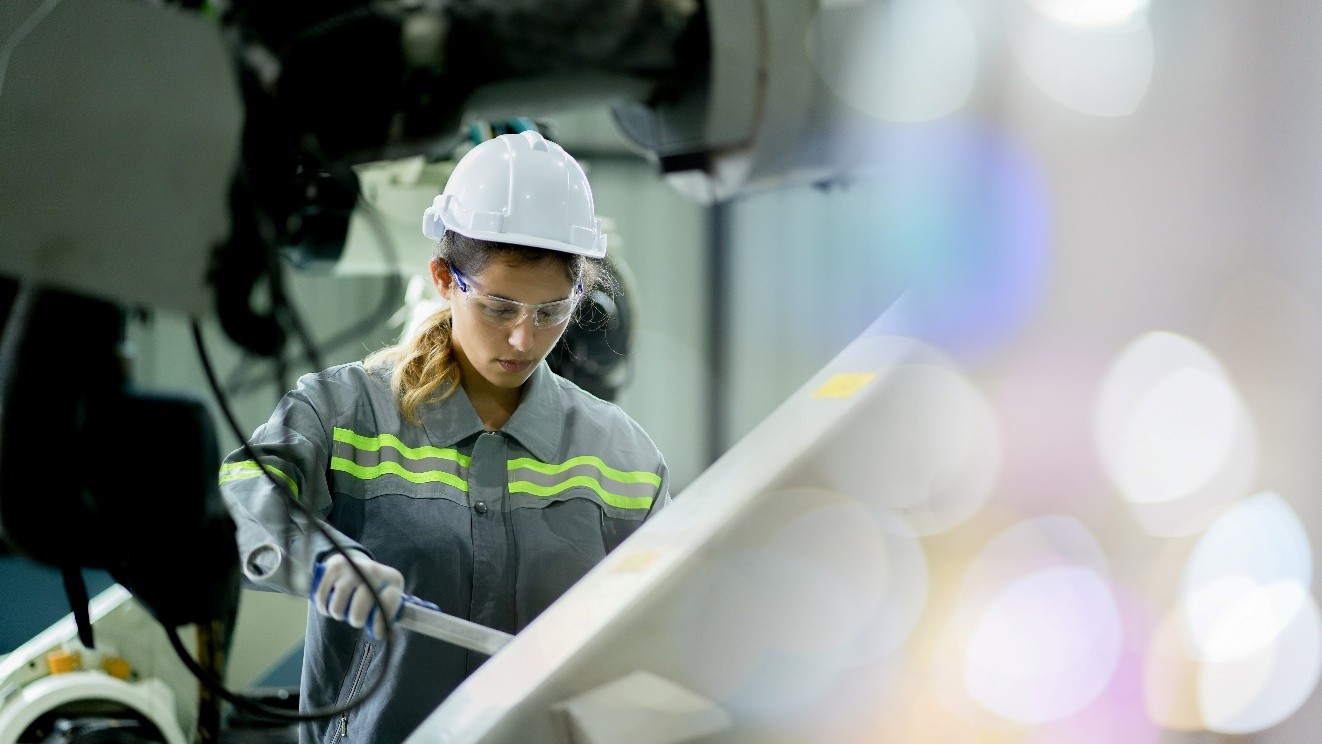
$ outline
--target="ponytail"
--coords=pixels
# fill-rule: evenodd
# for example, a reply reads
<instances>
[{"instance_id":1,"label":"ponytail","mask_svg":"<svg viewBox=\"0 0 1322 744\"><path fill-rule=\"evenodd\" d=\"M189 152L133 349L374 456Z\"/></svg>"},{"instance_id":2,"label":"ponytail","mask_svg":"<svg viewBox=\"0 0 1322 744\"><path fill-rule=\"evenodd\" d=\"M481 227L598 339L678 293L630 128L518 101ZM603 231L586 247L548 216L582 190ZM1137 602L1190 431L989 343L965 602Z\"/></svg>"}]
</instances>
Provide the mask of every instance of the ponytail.
<instances>
[{"instance_id":1,"label":"ponytail","mask_svg":"<svg viewBox=\"0 0 1322 744\"><path fill-rule=\"evenodd\" d=\"M458 389L460 382L460 369L451 344L451 309L447 306L442 308L423 321L412 336L399 344L378 350L364 359L364 366L371 371L385 363L393 363L391 387L405 419L414 425L421 424L419 407L446 399Z\"/></svg>"}]
</instances>

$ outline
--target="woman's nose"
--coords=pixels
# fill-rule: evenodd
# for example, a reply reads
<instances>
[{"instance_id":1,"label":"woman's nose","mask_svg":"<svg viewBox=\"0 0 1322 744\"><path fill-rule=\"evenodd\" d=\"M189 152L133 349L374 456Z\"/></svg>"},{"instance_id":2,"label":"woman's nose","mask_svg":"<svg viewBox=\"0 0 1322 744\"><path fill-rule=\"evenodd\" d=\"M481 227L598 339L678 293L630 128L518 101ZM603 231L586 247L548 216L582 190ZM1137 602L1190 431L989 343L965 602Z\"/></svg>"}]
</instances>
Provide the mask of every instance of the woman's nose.
<instances>
[{"instance_id":1,"label":"woman's nose","mask_svg":"<svg viewBox=\"0 0 1322 744\"><path fill-rule=\"evenodd\" d=\"M509 335L509 344L515 349L521 352L525 352L531 349L533 340L533 326L531 314L525 313L515 324L510 330Z\"/></svg>"}]
</instances>

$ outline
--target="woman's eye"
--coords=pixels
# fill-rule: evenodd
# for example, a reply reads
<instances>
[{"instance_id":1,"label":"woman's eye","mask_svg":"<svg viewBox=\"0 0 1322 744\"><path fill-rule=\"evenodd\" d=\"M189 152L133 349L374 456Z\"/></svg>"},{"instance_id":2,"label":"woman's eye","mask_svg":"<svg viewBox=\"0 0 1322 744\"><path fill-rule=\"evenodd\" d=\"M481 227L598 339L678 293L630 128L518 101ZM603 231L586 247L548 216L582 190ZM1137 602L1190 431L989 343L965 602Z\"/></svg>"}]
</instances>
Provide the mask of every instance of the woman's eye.
<instances>
[{"instance_id":1,"label":"woman's eye","mask_svg":"<svg viewBox=\"0 0 1322 744\"><path fill-rule=\"evenodd\" d=\"M484 305L483 309L486 315L490 317L504 319L514 317L516 312L514 308L506 306Z\"/></svg>"}]
</instances>

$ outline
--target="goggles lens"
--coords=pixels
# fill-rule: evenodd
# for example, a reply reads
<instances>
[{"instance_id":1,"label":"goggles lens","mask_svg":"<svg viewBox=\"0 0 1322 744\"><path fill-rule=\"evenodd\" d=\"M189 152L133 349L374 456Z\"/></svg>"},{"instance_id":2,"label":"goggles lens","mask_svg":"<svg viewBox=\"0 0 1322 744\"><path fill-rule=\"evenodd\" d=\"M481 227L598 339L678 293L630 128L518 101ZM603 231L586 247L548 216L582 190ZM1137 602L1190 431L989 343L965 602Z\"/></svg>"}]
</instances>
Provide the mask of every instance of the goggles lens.
<instances>
[{"instance_id":1,"label":"goggles lens","mask_svg":"<svg viewBox=\"0 0 1322 744\"><path fill-rule=\"evenodd\" d=\"M562 300L532 305L476 292L467 278L450 264L450 270L461 292L476 308L478 316L491 325L503 328L514 328L527 317L531 317L535 328L547 328L565 323L572 315L582 294L582 284L578 284L570 297Z\"/></svg>"}]
</instances>

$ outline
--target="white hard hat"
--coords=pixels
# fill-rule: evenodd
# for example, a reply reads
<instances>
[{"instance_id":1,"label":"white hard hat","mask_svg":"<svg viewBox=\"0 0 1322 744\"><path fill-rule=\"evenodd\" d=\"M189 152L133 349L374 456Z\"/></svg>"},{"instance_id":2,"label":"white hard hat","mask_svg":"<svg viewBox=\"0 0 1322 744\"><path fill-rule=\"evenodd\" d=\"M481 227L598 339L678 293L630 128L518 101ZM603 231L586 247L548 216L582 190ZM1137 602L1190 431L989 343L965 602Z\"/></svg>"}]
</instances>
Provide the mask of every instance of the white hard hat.
<instances>
[{"instance_id":1,"label":"white hard hat","mask_svg":"<svg viewBox=\"0 0 1322 744\"><path fill-rule=\"evenodd\" d=\"M465 154L452 171L444 190L423 213L423 234L438 241L446 229L477 239L524 245L600 258L606 254L607 236L594 212L593 196L584 171L561 147L533 130L499 136L482 142Z\"/></svg>"}]
</instances>

